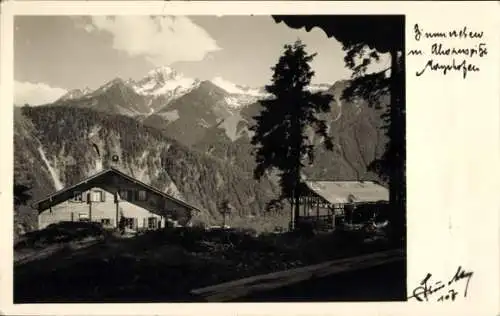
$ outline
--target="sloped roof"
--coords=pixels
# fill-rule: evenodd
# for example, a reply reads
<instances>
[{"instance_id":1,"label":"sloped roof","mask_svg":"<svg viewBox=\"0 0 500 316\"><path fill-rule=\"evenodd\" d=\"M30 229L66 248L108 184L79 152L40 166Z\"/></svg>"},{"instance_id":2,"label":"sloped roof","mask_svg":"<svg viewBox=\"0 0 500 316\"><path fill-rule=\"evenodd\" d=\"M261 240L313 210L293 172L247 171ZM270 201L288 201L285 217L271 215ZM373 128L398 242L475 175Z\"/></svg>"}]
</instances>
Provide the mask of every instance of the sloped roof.
<instances>
[{"instance_id":1,"label":"sloped roof","mask_svg":"<svg viewBox=\"0 0 500 316\"><path fill-rule=\"evenodd\" d=\"M370 181L306 181L305 183L308 188L332 204L342 203L346 204L351 203L376 202L381 201L389 201L389 190L376 182Z\"/></svg>"},{"instance_id":2,"label":"sloped roof","mask_svg":"<svg viewBox=\"0 0 500 316\"><path fill-rule=\"evenodd\" d=\"M192 210L200 211L200 209L161 191L134 178L114 168L110 168L99 172L88 178L74 185L62 189L49 195L43 199L33 203L32 207L40 210L38 211L44 210L51 206L59 203L73 197L73 192L80 190L84 191L98 185L98 183L107 177L112 176L118 176L128 181L141 186L146 190L162 196L162 197Z\"/></svg>"}]
</instances>

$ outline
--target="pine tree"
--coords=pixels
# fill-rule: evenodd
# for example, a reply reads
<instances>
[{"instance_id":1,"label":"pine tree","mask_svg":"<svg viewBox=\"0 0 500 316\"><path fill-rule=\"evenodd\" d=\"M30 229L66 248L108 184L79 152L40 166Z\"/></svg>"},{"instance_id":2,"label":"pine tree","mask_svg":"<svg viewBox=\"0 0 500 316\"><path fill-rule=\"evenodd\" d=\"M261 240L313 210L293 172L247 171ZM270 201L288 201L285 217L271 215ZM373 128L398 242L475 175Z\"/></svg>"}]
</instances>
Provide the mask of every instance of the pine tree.
<instances>
[{"instance_id":1,"label":"pine tree","mask_svg":"<svg viewBox=\"0 0 500 316\"><path fill-rule=\"evenodd\" d=\"M405 63L404 16L350 15L337 16L323 15L315 16L272 16L277 23L282 21L290 27L295 28L306 28L307 32L314 27L320 27L329 37L333 37L342 43L346 55L344 59L347 67L353 70L353 84L343 93L346 100L360 95L369 101L369 105L377 107L380 96L389 92L391 100L389 107L382 117L386 124L385 128L389 141L383 156L370 164L369 169L375 171L389 182L390 198L392 207L391 218L396 240L401 240L406 234L405 214L406 210L406 146L405 95L404 91L405 83ZM386 71L366 75L367 66L378 60L381 53L389 53L391 60L390 77L386 76Z\"/></svg>"},{"instance_id":2,"label":"pine tree","mask_svg":"<svg viewBox=\"0 0 500 316\"><path fill-rule=\"evenodd\" d=\"M256 148L256 166L254 170L254 178L260 179L269 172L278 170L280 178L281 199L288 199L293 209L295 227L299 214L299 204L301 180L301 174L306 157L311 164L314 159L314 146L306 132L311 127L317 135L323 138L323 143L328 150L333 149L333 143L328 134L326 122L318 118L318 114L330 111L331 96L324 94L313 94L307 89L315 73L311 68L310 63L317 54L307 54L305 45L299 40L292 44L284 45L284 52L275 66L271 68L274 72L270 85L265 86L266 91L275 97L261 101L263 108L259 115L254 117L256 124L250 128L255 133L251 142Z\"/></svg>"}]
</instances>

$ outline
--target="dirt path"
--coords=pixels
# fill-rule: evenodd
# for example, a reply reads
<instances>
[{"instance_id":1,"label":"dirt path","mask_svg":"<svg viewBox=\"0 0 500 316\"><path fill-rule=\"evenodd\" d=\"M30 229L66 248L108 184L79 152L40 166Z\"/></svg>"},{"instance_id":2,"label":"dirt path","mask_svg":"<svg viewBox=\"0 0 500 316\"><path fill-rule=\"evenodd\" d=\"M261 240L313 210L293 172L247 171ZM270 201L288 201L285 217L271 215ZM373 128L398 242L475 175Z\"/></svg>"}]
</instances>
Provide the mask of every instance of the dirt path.
<instances>
[{"instance_id":1,"label":"dirt path","mask_svg":"<svg viewBox=\"0 0 500 316\"><path fill-rule=\"evenodd\" d=\"M332 275L355 271L400 261L404 261L404 256L402 250L392 250L388 251L331 261L319 264L293 269L262 275L255 276L230 282L225 283L194 290L191 293L199 296L205 300L211 302L231 301L240 298L254 294L294 285L306 281L316 279L321 279Z\"/></svg>"}]
</instances>

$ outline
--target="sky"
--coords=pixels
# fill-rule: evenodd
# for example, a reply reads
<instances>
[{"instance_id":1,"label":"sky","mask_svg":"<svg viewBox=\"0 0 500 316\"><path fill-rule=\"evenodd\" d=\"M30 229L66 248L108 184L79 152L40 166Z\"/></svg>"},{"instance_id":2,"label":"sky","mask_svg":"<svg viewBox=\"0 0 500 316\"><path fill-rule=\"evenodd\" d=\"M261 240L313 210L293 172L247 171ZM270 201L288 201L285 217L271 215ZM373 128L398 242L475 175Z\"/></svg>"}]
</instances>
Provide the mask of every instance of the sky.
<instances>
[{"instance_id":1,"label":"sky","mask_svg":"<svg viewBox=\"0 0 500 316\"><path fill-rule=\"evenodd\" d=\"M169 66L188 77L208 80L219 77L237 84L259 87L269 83L272 75L271 67L275 65L283 51L283 46L300 38L305 43L307 52L318 53L311 65L316 74L312 83L331 83L351 77L351 73L345 66L343 58L345 54L340 43L333 38L328 38L322 29L316 28L310 31L291 29L282 23L278 24L269 16L115 16L16 16L14 23L14 58L15 104L29 103L33 105L54 101L69 90L79 88L95 89L114 78L131 79L140 79L151 69L162 66ZM373 71L387 68L388 59L382 59L381 63L373 67Z\"/></svg>"}]
</instances>

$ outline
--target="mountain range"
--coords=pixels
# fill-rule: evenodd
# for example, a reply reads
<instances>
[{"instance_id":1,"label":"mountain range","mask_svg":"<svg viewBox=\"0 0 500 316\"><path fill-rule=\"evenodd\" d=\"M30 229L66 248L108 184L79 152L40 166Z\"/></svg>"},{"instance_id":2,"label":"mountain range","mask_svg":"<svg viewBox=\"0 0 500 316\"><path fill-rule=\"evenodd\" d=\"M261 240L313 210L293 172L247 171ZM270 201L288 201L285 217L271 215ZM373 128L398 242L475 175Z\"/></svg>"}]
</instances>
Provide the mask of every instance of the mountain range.
<instances>
[{"instance_id":1,"label":"mountain range","mask_svg":"<svg viewBox=\"0 0 500 316\"><path fill-rule=\"evenodd\" d=\"M233 83L217 76L211 80L203 80L187 77L166 65L151 70L143 77L138 80L116 78L104 84L95 90L87 88L70 90L54 103L60 105L70 105L103 110L111 110L120 114L133 116L138 115L150 115L165 108L173 101L200 88L207 85L216 87L223 92L223 104L231 109L237 109L248 104L270 96L263 87L254 88ZM318 84L309 86L310 90L315 92L327 90L330 86L329 84ZM105 104L109 98L105 98L113 93L117 94L112 97L114 109ZM139 103L138 98L142 99Z\"/></svg>"},{"instance_id":2,"label":"mountain range","mask_svg":"<svg viewBox=\"0 0 500 316\"><path fill-rule=\"evenodd\" d=\"M255 163L252 151L250 126L255 123L253 117L261 111L260 100L272 97L262 88L254 88L238 85L219 78L204 80L188 78L168 66L151 70L140 80L113 79L94 90L86 89L72 90L53 103L35 107L15 108L14 134L15 182L28 185L35 200L52 191L74 183L110 165L160 189L201 207L204 211L200 219L209 223L218 219L218 204L227 198L235 208L239 217L263 215L267 202L277 197L279 191L275 179L253 180L252 174ZM342 99L342 93L351 81L345 80L330 84L313 85L308 88L314 93L326 93L332 95L331 111L321 117L326 120L336 148L330 152L317 145L315 163L306 168L305 175L310 178L338 180L354 179L379 180L377 176L367 171L367 165L383 153L386 141L380 116L385 108L376 109L368 106L367 101L359 98L349 103ZM19 210L25 230L35 229L36 217L27 206ZM114 163L109 159L114 155L120 156L119 162ZM382 104L388 105L389 95L384 95Z\"/></svg>"}]
</instances>

